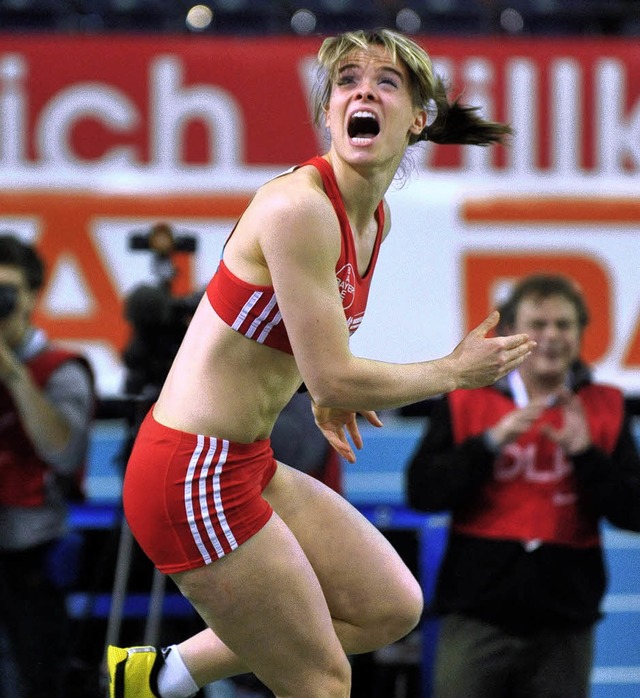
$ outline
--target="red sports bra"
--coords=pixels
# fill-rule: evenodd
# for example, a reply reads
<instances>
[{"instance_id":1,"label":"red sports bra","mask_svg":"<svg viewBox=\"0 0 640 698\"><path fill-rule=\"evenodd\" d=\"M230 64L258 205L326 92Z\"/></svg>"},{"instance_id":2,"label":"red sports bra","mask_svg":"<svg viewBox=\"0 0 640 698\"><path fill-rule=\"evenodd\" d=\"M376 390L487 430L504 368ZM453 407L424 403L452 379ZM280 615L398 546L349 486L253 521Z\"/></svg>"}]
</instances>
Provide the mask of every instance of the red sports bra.
<instances>
[{"instance_id":1,"label":"red sports bra","mask_svg":"<svg viewBox=\"0 0 640 698\"><path fill-rule=\"evenodd\" d=\"M221 260L219 265L206 290L209 301L216 314L233 329L261 344L292 354L290 342L281 317L273 287L250 284L234 275ZM384 204L380 201L376 213L378 229L369 267L363 276L359 274L353 236L344 205L331 165L324 158L315 157L302 164L315 166L321 174L325 191L332 203L339 221L342 240L340 256L336 266L336 275L350 335L356 330L362 321L366 308L371 279L376 265L384 227Z\"/></svg>"}]
</instances>

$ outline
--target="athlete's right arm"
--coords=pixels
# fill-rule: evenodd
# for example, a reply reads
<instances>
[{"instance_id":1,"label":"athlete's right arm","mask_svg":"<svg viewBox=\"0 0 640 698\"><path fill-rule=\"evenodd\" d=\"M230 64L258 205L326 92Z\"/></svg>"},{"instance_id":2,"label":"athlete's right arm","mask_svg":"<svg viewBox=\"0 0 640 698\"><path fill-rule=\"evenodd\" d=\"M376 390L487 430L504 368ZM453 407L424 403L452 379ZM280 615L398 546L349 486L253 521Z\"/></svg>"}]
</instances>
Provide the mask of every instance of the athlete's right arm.
<instances>
[{"instance_id":1,"label":"athlete's right arm","mask_svg":"<svg viewBox=\"0 0 640 698\"><path fill-rule=\"evenodd\" d=\"M486 338L488 331L497 324L498 316L495 312L467 336L448 356L435 360L404 364L395 364L356 357L350 352L348 331L336 281L335 268L340 252L340 231L334 211L324 192L310 186L299 188L288 176L258 195L253 203L260 212L259 244L267 266L300 373L315 403L321 406L336 407L356 411L392 408L418 401L461 387L469 388L490 384L518 366L533 348L526 335Z\"/></svg>"}]
</instances>

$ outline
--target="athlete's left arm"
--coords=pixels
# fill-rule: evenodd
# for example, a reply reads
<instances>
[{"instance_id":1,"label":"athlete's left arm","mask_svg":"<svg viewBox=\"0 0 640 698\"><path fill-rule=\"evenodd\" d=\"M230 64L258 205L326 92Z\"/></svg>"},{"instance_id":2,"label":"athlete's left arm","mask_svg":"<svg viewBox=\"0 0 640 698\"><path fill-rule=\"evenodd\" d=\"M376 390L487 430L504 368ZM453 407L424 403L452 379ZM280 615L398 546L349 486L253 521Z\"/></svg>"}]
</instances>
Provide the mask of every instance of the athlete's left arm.
<instances>
[{"instance_id":1,"label":"athlete's left arm","mask_svg":"<svg viewBox=\"0 0 640 698\"><path fill-rule=\"evenodd\" d=\"M321 407L311 401L314 416L316 424L331 446L344 458L352 464L356 459L355 453L345 434L345 429L356 449L359 450L364 446L357 422L357 414L361 415L365 420L374 426L379 427L384 426L375 411L365 411L358 413L346 409ZM382 241L386 238L390 230L391 224L391 215L387 200L383 201L385 221L382 237Z\"/></svg>"}]
</instances>

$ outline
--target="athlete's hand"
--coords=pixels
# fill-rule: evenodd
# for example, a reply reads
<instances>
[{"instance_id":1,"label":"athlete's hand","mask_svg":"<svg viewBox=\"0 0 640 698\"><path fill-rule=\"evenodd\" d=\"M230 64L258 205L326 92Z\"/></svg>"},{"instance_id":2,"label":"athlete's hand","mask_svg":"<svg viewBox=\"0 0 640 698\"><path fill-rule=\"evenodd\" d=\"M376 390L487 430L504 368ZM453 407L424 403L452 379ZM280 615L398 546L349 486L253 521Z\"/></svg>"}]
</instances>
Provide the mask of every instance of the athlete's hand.
<instances>
[{"instance_id":1,"label":"athlete's hand","mask_svg":"<svg viewBox=\"0 0 640 698\"><path fill-rule=\"evenodd\" d=\"M507 336L487 337L488 333L497 325L500 317L498 311L494 311L463 339L448 357L453 363L453 369L458 388L476 388L490 385L519 366L529 355L537 344L525 334Z\"/></svg>"},{"instance_id":2,"label":"athlete's hand","mask_svg":"<svg viewBox=\"0 0 640 698\"><path fill-rule=\"evenodd\" d=\"M316 424L331 446L344 458L352 464L356 459L355 453L345 434L348 433L356 449L361 449L363 444L356 417L357 413L352 411L336 408L319 407L312 401L313 414ZM382 427L382 423L374 411L364 411L359 413L373 426Z\"/></svg>"}]
</instances>

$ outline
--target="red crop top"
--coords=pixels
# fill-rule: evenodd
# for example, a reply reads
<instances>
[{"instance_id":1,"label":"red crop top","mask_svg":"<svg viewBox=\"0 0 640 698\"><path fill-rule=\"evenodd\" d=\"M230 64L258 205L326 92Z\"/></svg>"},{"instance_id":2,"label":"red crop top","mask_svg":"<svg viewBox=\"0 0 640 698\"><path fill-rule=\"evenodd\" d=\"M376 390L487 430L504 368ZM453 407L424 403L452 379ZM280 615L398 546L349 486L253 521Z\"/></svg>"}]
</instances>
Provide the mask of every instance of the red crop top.
<instances>
[{"instance_id":1,"label":"red crop top","mask_svg":"<svg viewBox=\"0 0 640 698\"><path fill-rule=\"evenodd\" d=\"M281 317L273 287L251 284L236 277L221 260L217 269L206 290L210 304L219 317L233 329L262 344L292 354L290 342ZM371 280L377 260L384 227L384 208L382 200L378 206L376 214L378 229L369 267L362 278L359 273L353 236L346 212L331 165L322 157L316 157L302 164L315 166L320 173L326 194L330 198L339 221L342 240L340 257L336 266L336 275L350 335L356 330L364 317Z\"/></svg>"}]
</instances>

